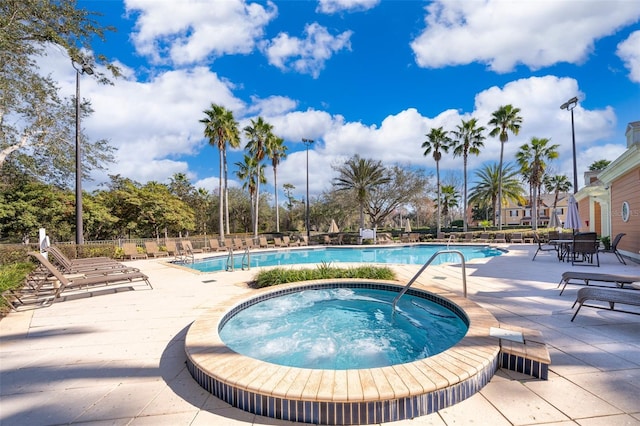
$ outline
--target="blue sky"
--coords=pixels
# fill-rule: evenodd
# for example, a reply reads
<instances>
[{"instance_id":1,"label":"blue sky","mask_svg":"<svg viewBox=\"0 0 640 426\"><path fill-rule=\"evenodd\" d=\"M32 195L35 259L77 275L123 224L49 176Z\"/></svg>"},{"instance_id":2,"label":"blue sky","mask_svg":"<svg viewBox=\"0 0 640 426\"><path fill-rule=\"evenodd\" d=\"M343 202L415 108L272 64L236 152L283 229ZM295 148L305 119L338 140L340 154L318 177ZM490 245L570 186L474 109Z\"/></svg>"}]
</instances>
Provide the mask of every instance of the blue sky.
<instances>
[{"instance_id":1,"label":"blue sky","mask_svg":"<svg viewBox=\"0 0 640 426\"><path fill-rule=\"evenodd\" d=\"M304 137L317 141L309 152L311 195L328 189L334 174L332 167L356 153L391 165L399 163L435 172L435 164L420 146L432 126L453 130L462 120L476 117L484 126L498 106L510 103L522 110L522 131L505 145L505 161L513 161L518 147L534 137L545 137L560 145L560 158L550 165L552 171L572 178L571 115L558 106L575 95L581 100L574 110L579 180L589 164L600 159L613 160L625 150L624 130L628 122L640 120L640 2L632 0L483 1L402 1L350 0L288 1L80 0L79 6L104 13L101 22L117 27L117 33L108 33L106 43L96 43L95 49L117 61L126 75L111 86L100 86L86 76L82 76L82 96L91 100L95 113L82 124L92 138L108 138L118 149L118 161L107 171L145 183L150 180L166 182L176 173L186 173L196 186L216 190L218 179L218 152L203 138L202 113L213 102L231 109L242 128L259 115L274 126L274 132L285 139L289 155L278 168L278 184L292 183L300 199L306 188ZM65 92L72 95L76 76L67 59L55 50L41 64L43 71L51 72ZM488 137L481 155L469 159L469 176L472 181L474 169L499 160L499 141ZM446 154L440 165L443 178L462 180L462 160ZM87 189L107 180L106 174L96 174ZM243 153L239 150L230 154L231 172ZM266 169L267 191L272 192L272 169Z\"/></svg>"}]
</instances>

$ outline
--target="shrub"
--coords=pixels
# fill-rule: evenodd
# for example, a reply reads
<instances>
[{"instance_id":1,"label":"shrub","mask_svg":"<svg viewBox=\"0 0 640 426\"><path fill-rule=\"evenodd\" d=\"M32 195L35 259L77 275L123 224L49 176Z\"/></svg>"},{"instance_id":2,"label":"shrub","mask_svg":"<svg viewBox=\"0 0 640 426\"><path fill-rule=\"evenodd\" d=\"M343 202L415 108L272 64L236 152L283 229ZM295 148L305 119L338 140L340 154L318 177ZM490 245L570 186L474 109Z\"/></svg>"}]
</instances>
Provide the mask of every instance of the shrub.
<instances>
[{"instance_id":1,"label":"shrub","mask_svg":"<svg viewBox=\"0 0 640 426\"><path fill-rule=\"evenodd\" d=\"M260 271L249 284L253 288L262 288L280 284L302 281L324 279L344 279L355 278L366 279L389 280L395 280L395 274L389 267L364 266L345 268L331 267L330 264L322 263L314 269L295 269L277 268Z\"/></svg>"},{"instance_id":2,"label":"shrub","mask_svg":"<svg viewBox=\"0 0 640 426\"><path fill-rule=\"evenodd\" d=\"M17 262L19 263L7 264L0 266L0 293L12 289L18 289L22 287L28 274L34 270L36 266L31 262ZM9 307L4 298L0 298L0 314L4 315L9 311Z\"/></svg>"}]
</instances>

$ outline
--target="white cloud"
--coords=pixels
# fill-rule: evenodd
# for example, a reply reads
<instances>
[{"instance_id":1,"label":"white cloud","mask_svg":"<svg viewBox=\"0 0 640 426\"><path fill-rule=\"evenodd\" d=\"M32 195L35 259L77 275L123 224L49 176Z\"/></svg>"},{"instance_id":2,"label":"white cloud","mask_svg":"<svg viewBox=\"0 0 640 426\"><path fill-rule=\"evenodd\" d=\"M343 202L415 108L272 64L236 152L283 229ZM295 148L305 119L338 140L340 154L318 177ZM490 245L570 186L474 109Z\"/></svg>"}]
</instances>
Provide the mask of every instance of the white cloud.
<instances>
[{"instance_id":1,"label":"white cloud","mask_svg":"<svg viewBox=\"0 0 640 426\"><path fill-rule=\"evenodd\" d=\"M277 7L268 0L266 7L256 3L249 3L242 0L229 0L212 2L199 0L176 0L168 1L146 0L125 0L127 12L137 16L136 31L131 35L138 53L146 56L156 63L171 63L180 65L200 62L210 57L215 58L228 54L249 54L255 47L256 43L264 34L264 28L277 14Z\"/></svg>"},{"instance_id":2,"label":"white cloud","mask_svg":"<svg viewBox=\"0 0 640 426\"><path fill-rule=\"evenodd\" d=\"M268 59L270 64L282 70L287 70L291 69L302 74L308 74L316 78L324 67L325 62L331 58L333 54L343 49L351 50L350 41L352 31L346 31L333 37L326 28L316 23L305 25L305 38L290 37L287 33L280 33L270 41L263 43L262 48Z\"/></svg>"},{"instance_id":3,"label":"white cloud","mask_svg":"<svg viewBox=\"0 0 640 426\"><path fill-rule=\"evenodd\" d=\"M332 14L343 11L353 12L356 11L365 11L373 8L379 4L381 0L319 0L316 10L318 13Z\"/></svg>"},{"instance_id":4,"label":"white cloud","mask_svg":"<svg viewBox=\"0 0 640 426\"><path fill-rule=\"evenodd\" d=\"M618 44L616 54L624 61L625 65L630 71L629 76L630 80L637 83L640 83L640 31L635 31L624 41Z\"/></svg>"},{"instance_id":5,"label":"white cloud","mask_svg":"<svg viewBox=\"0 0 640 426\"><path fill-rule=\"evenodd\" d=\"M594 41L611 34L621 27L634 22L640 17L640 2L623 0L610 1L585 0L580 2L570 1L535 1L531 0L511 1L491 0L466 2L439 0L426 6L425 29L411 44L419 66L430 68L439 68L447 66L469 64L475 62L485 63L492 70L498 72L508 72L521 63L532 69L538 69L560 62L579 63L584 62L593 49Z\"/></svg>"}]
</instances>

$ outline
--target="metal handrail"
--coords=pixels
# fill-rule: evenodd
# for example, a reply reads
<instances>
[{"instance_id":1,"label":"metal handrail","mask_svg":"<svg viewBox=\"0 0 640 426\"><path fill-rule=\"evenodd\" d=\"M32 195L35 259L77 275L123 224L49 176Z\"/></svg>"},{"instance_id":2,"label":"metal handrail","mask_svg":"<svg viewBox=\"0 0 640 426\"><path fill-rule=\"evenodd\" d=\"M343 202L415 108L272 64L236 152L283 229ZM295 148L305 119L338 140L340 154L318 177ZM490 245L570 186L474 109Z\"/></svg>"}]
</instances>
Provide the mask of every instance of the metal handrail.
<instances>
[{"instance_id":1,"label":"metal handrail","mask_svg":"<svg viewBox=\"0 0 640 426\"><path fill-rule=\"evenodd\" d=\"M454 253L459 255L461 259L462 267L463 291L464 297L467 297L466 270L466 266L464 256L462 252L458 250L442 250L433 254L414 276L411 279L394 299L392 303L394 312L396 309L396 304L403 294L404 295L409 288L432 262L435 258L443 254Z\"/></svg>"},{"instance_id":2,"label":"metal handrail","mask_svg":"<svg viewBox=\"0 0 640 426\"><path fill-rule=\"evenodd\" d=\"M452 240L454 240L456 238L454 234L450 234L449 238L448 238L446 246L448 250L449 248L450 243L451 245Z\"/></svg>"},{"instance_id":3,"label":"metal handrail","mask_svg":"<svg viewBox=\"0 0 640 426\"><path fill-rule=\"evenodd\" d=\"M235 269L234 262L233 247L229 247L228 250L228 256L226 262L226 271L228 271L233 272Z\"/></svg>"},{"instance_id":4,"label":"metal handrail","mask_svg":"<svg viewBox=\"0 0 640 426\"><path fill-rule=\"evenodd\" d=\"M248 247L246 247L243 255L242 262L242 270L250 270L250 248Z\"/></svg>"}]
</instances>

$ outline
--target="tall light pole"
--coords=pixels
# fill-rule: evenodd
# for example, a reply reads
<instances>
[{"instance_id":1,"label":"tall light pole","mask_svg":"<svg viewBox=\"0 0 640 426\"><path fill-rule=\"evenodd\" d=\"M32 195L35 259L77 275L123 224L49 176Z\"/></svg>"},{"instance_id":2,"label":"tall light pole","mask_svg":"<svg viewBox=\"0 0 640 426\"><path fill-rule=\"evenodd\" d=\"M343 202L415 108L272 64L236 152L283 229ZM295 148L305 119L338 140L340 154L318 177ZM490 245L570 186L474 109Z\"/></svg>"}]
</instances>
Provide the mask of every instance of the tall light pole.
<instances>
[{"instance_id":1,"label":"tall light pole","mask_svg":"<svg viewBox=\"0 0 640 426\"><path fill-rule=\"evenodd\" d=\"M577 105L578 101L578 97L574 97L569 100L561 105L560 108L565 109L571 112L571 120L572 136L573 158L573 183L574 195L578 190L577 172L576 157L576 145L575 141L574 118L573 110Z\"/></svg>"},{"instance_id":2,"label":"tall light pole","mask_svg":"<svg viewBox=\"0 0 640 426\"><path fill-rule=\"evenodd\" d=\"M309 210L309 205L310 207L309 200L309 148L314 142L314 140L310 139L303 138L302 141L306 146L306 208L305 221L306 225L307 237L310 238L310 231Z\"/></svg>"},{"instance_id":3,"label":"tall light pole","mask_svg":"<svg viewBox=\"0 0 640 426\"><path fill-rule=\"evenodd\" d=\"M82 175L81 152L80 134L81 130L80 123L80 74L86 74L91 75L95 72L86 62L78 63L72 59L72 65L76 71L76 91L75 114L75 151L76 173L76 245L81 245L83 242L82 191Z\"/></svg>"}]
</instances>

